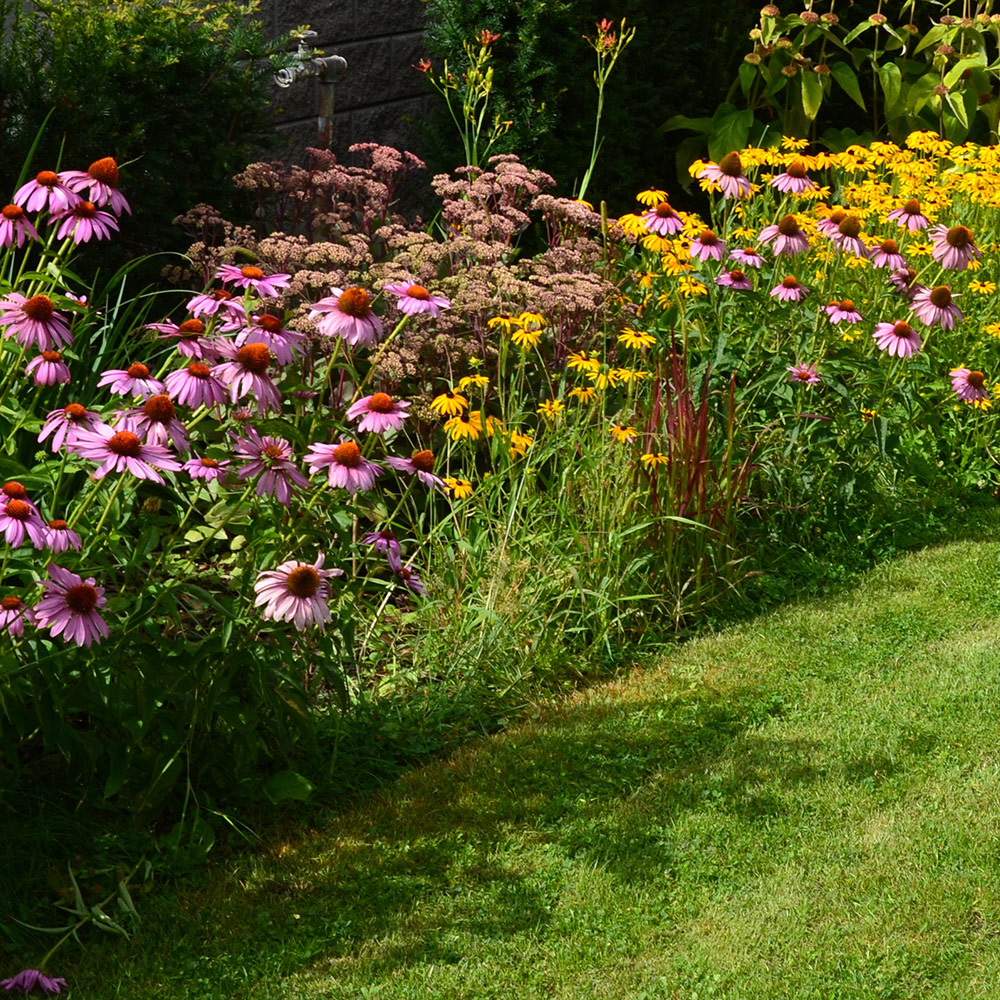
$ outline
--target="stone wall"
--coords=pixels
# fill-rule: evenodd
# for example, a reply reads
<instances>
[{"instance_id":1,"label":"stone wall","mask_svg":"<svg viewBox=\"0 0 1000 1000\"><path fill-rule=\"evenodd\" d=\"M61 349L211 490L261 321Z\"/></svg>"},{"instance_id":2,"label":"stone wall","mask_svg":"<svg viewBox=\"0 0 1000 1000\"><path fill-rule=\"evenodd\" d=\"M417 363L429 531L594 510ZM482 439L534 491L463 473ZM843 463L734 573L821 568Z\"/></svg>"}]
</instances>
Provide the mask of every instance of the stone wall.
<instances>
[{"instance_id":1,"label":"stone wall","mask_svg":"<svg viewBox=\"0 0 1000 1000\"><path fill-rule=\"evenodd\" d=\"M349 65L335 90L334 134L330 149L343 158L351 143L376 142L401 148L413 148L420 124L433 100L423 75L412 67L422 56L422 33L425 15L424 0L262 0L265 27L274 37L304 24L319 34L311 43L327 55L342 55ZM280 109L278 130L286 142L280 156L299 161L305 147L317 145L317 80L298 80L288 89L273 87L274 104Z\"/></svg>"}]
</instances>

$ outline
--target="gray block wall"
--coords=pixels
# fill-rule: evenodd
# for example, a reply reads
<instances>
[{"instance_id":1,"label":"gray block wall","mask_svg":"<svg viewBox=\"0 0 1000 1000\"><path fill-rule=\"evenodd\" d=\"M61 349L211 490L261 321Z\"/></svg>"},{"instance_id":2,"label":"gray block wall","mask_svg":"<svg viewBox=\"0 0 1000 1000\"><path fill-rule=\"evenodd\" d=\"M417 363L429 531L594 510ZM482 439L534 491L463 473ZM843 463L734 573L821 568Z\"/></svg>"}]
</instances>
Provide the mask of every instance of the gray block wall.
<instances>
[{"instance_id":1,"label":"gray block wall","mask_svg":"<svg viewBox=\"0 0 1000 1000\"><path fill-rule=\"evenodd\" d=\"M424 0L263 0L262 7L266 30L274 37L306 24L319 35L310 43L328 55L343 55L349 67L337 85L335 95L334 133L331 148L343 160L351 143L374 142L406 149L413 147L421 121L434 101L423 75L412 67L423 55L422 37L425 15ZM279 155L293 161L303 160L305 147L317 145L317 80L298 80L288 89L273 87L273 101L279 110L277 130L284 140Z\"/></svg>"}]
</instances>

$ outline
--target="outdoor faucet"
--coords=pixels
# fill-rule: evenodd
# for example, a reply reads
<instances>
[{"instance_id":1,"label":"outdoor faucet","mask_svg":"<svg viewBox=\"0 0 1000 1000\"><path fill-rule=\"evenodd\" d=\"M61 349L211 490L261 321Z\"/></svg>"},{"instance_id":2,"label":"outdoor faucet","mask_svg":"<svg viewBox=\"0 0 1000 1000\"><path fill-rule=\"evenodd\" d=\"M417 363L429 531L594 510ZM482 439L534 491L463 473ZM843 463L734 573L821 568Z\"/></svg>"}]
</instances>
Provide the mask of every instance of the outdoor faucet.
<instances>
[{"instance_id":1,"label":"outdoor faucet","mask_svg":"<svg viewBox=\"0 0 1000 1000\"><path fill-rule=\"evenodd\" d=\"M341 56L317 56L307 42L317 36L317 31L307 30L296 34L298 45L292 66L280 70L274 75L275 83L282 88L289 88L299 79L318 78L317 121L317 143L320 148L329 148L333 134L334 91L335 83L347 71L347 61Z\"/></svg>"}]
</instances>

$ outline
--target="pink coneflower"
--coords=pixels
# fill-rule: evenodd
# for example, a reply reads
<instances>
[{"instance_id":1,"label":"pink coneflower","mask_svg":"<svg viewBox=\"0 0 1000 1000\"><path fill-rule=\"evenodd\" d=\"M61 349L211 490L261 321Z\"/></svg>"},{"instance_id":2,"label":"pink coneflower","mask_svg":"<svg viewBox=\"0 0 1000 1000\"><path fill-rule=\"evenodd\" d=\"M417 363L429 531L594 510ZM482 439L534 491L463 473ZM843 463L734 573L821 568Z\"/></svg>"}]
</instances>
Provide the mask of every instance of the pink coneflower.
<instances>
[{"instance_id":1,"label":"pink coneflower","mask_svg":"<svg viewBox=\"0 0 1000 1000\"><path fill-rule=\"evenodd\" d=\"M5 326L4 337L14 336L22 347L33 346L40 350L48 350L58 346L70 346L73 339L66 319L55 311L52 301L48 296L39 294L28 298L12 290L0 303L0 326Z\"/></svg>"},{"instance_id":2,"label":"pink coneflower","mask_svg":"<svg viewBox=\"0 0 1000 1000\"><path fill-rule=\"evenodd\" d=\"M24 209L18 205L10 204L0 209L0 246L9 247L13 246L15 242L18 249L23 246L26 239L39 240L40 238L35 228L28 220Z\"/></svg>"},{"instance_id":3,"label":"pink coneflower","mask_svg":"<svg viewBox=\"0 0 1000 1000\"><path fill-rule=\"evenodd\" d=\"M56 235L59 240L71 236L76 245L96 238L98 240L111 238L112 231L118 232L117 220L111 214L100 210L90 201L80 201L67 210L52 214L53 220L60 222Z\"/></svg>"},{"instance_id":4,"label":"pink coneflower","mask_svg":"<svg viewBox=\"0 0 1000 1000\"><path fill-rule=\"evenodd\" d=\"M295 488L308 487L308 481L292 462L293 454L291 446L287 440L273 436L260 436L254 429L247 429L247 438L236 438L235 456L248 462L237 470L237 477L242 480L257 476L256 491L257 496L271 495L287 507Z\"/></svg>"},{"instance_id":5,"label":"pink coneflower","mask_svg":"<svg viewBox=\"0 0 1000 1000\"><path fill-rule=\"evenodd\" d=\"M228 313L242 318L245 314L242 301L234 298L228 290L220 288L207 291L193 297L186 305L187 311L196 317L214 315L218 313Z\"/></svg>"},{"instance_id":6,"label":"pink coneflower","mask_svg":"<svg viewBox=\"0 0 1000 1000\"><path fill-rule=\"evenodd\" d=\"M8 993L17 990L26 996L37 988L48 996L60 995L63 989L68 987L65 978L53 978L36 969L24 969L14 977L0 982L0 986Z\"/></svg>"},{"instance_id":7,"label":"pink coneflower","mask_svg":"<svg viewBox=\"0 0 1000 1000\"><path fill-rule=\"evenodd\" d=\"M220 266L214 277L242 288L252 290L261 297L270 296L278 296L283 288L287 288L290 283L291 275L282 273L265 276L264 272L258 267L250 265L241 267L229 264Z\"/></svg>"},{"instance_id":8,"label":"pink coneflower","mask_svg":"<svg viewBox=\"0 0 1000 1000\"><path fill-rule=\"evenodd\" d=\"M233 359L213 368L213 374L229 387L231 402L236 403L248 392L252 393L257 402L258 413L262 414L269 409L281 410L281 394L273 380L266 374L271 362L271 354L266 345L257 343L244 345L238 348L233 344L223 341L217 345L221 355Z\"/></svg>"},{"instance_id":9,"label":"pink coneflower","mask_svg":"<svg viewBox=\"0 0 1000 1000\"><path fill-rule=\"evenodd\" d=\"M346 410L346 420L361 419L357 429L362 432L370 431L377 434L382 434L390 430L399 430L409 415L406 411L411 404L407 401L395 400L386 393L378 392L358 400Z\"/></svg>"},{"instance_id":10,"label":"pink coneflower","mask_svg":"<svg viewBox=\"0 0 1000 1000\"><path fill-rule=\"evenodd\" d=\"M78 645L90 646L93 641L109 635L108 626L96 611L106 604L103 587L97 587L94 578L83 579L79 576L66 570L54 563L50 563L47 570L51 579L42 584L46 592L33 610L40 628L49 628L53 637L63 634L64 641L73 641Z\"/></svg>"},{"instance_id":11,"label":"pink coneflower","mask_svg":"<svg viewBox=\"0 0 1000 1000\"><path fill-rule=\"evenodd\" d=\"M71 548L77 551L81 550L82 542L78 533L71 529L65 520L54 519L49 521L45 531L45 547L50 549L57 554L64 552Z\"/></svg>"},{"instance_id":12,"label":"pink coneflower","mask_svg":"<svg viewBox=\"0 0 1000 1000\"><path fill-rule=\"evenodd\" d=\"M937 286L931 289L922 289L913 296L912 307L915 317L925 325L931 326L939 323L943 330L951 330L957 322L963 319L963 315L953 301L957 296L952 294L947 286Z\"/></svg>"},{"instance_id":13,"label":"pink coneflower","mask_svg":"<svg viewBox=\"0 0 1000 1000\"><path fill-rule=\"evenodd\" d=\"M367 533L362 539L363 543L371 546L375 551L384 553L391 568L396 571L402 566L400 545L391 529Z\"/></svg>"},{"instance_id":14,"label":"pink coneflower","mask_svg":"<svg viewBox=\"0 0 1000 1000\"><path fill-rule=\"evenodd\" d=\"M748 247L735 250L730 253L730 257L744 267L748 266L757 269L764 267L765 260L755 248Z\"/></svg>"},{"instance_id":15,"label":"pink coneflower","mask_svg":"<svg viewBox=\"0 0 1000 1000\"><path fill-rule=\"evenodd\" d=\"M867 257L868 251L864 243L860 238L861 222L858 217L849 215L845 217L838 227L838 235L832 238L839 251L851 253L858 257Z\"/></svg>"},{"instance_id":16,"label":"pink coneflower","mask_svg":"<svg viewBox=\"0 0 1000 1000\"><path fill-rule=\"evenodd\" d=\"M765 244L773 242L773 248L776 255L787 255L791 256L807 252L809 248L808 240L794 216L788 213L777 224L764 228L758 237L758 241Z\"/></svg>"},{"instance_id":17,"label":"pink coneflower","mask_svg":"<svg viewBox=\"0 0 1000 1000\"><path fill-rule=\"evenodd\" d=\"M887 214L887 221L895 221L899 227L906 228L909 233L925 230L930 224L929 219L922 214L920 203L917 199L908 199L902 207Z\"/></svg>"},{"instance_id":18,"label":"pink coneflower","mask_svg":"<svg viewBox=\"0 0 1000 1000\"><path fill-rule=\"evenodd\" d=\"M198 318L190 318L179 324L169 321L147 324L146 328L160 333L159 339L177 339L177 351L186 357L202 360L216 361L218 354L214 342L205 336L206 328L204 322Z\"/></svg>"},{"instance_id":19,"label":"pink coneflower","mask_svg":"<svg viewBox=\"0 0 1000 1000\"><path fill-rule=\"evenodd\" d=\"M183 469L194 479L214 480L219 481L224 480L226 476L226 470L230 463L226 460L218 460L206 457L196 458L186 461L183 465Z\"/></svg>"},{"instance_id":20,"label":"pink coneflower","mask_svg":"<svg viewBox=\"0 0 1000 1000\"><path fill-rule=\"evenodd\" d=\"M400 284L398 285L386 285L383 290L397 296L397 306L401 312L408 315L427 313L433 317L438 316L441 311L450 308L450 300L442 296L432 294L423 286L416 284Z\"/></svg>"},{"instance_id":21,"label":"pink coneflower","mask_svg":"<svg viewBox=\"0 0 1000 1000\"><path fill-rule=\"evenodd\" d=\"M862 317L856 310L855 304L852 300L846 299L844 300L834 301L823 307L823 309L832 324L838 324L842 322L851 323L858 323L862 321Z\"/></svg>"},{"instance_id":22,"label":"pink coneflower","mask_svg":"<svg viewBox=\"0 0 1000 1000\"><path fill-rule=\"evenodd\" d=\"M48 209L52 212L66 211L82 199L61 181L57 173L46 170L38 173L35 178L18 189L13 198L14 203L32 212Z\"/></svg>"},{"instance_id":23,"label":"pink coneflower","mask_svg":"<svg viewBox=\"0 0 1000 1000\"><path fill-rule=\"evenodd\" d=\"M236 347L240 347L248 343L260 343L268 347L277 363L283 366L293 362L301 343L305 339L305 335L298 331L285 328L280 318L269 313L251 317L250 325L243 328L235 340Z\"/></svg>"},{"instance_id":24,"label":"pink coneflower","mask_svg":"<svg viewBox=\"0 0 1000 1000\"><path fill-rule=\"evenodd\" d=\"M328 606L329 592L328 578L344 575L340 569L322 570L325 557L321 552L314 564L306 564L295 559L281 564L275 570L260 572L254 586L256 595L255 606L264 606L264 617L271 620L293 622L298 630L303 631L308 624L316 624L321 630L332 617Z\"/></svg>"},{"instance_id":25,"label":"pink coneflower","mask_svg":"<svg viewBox=\"0 0 1000 1000\"><path fill-rule=\"evenodd\" d=\"M98 383L98 387L109 387L111 393L126 396L141 396L145 398L159 393L163 393L165 389L163 383L151 376L150 370L144 363L133 363L125 370L109 370L101 373L101 377Z\"/></svg>"},{"instance_id":26,"label":"pink coneflower","mask_svg":"<svg viewBox=\"0 0 1000 1000\"><path fill-rule=\"evenodd\" d=\"M952 389L961 401L973 404L980 403L989 399L989 393L985 387L986 377L983 372L962 367L950 371Z\"/></svg>"},{"instance_id":27,"label":"pink coneflower","mask_svg":"<svg viewBox=\"0 0 1000 1000\"><path fill-rule=\"evenodd\" d=\"M746 291L752 289L752 285L748 276L741 269L733 269L724 272L715 278L715 283L723 287Z\"/></svg>"},{"instance_id":28,"label":"pink coneflower","mask_svg":"<svg viewBox=\"0 0 1000 1000\"><path fill-rule=\"evenodd\" d=\"M53 435L51 447L54 452L59 450L64 442L71 447L79 429L92 430L100 420L99 414L88 410L81 404L75 402L49 412L38 437L38 443L43 442L48 436Z\"/></svg>"},{"instance_id":29,"label":"pink coneflower","mask_svg":"<svg viewBox=\"0 0 1000 1000\"><path fill-rule=\"evenodd\" d=\"M314 444L304 458L313 474L323 468L328 469L328 484L332 487L343 487L351 494L372 489L376 479L384 470L376 463L370 462L364 458L358 445L352 441L346 440L336 445Z\"/></svg>"},{"instance_id":30,"label":"pink coneflower","mask_svg":"<svg viewBox=\"0 0 1000 1000\"><path fill-rule=\"evenodd\" d=\"M183 467L172 456L168 449L160 445L144 443L133 431L118 431L104 424L98 424L94 431L78 431L72 450L86 459L99 463L99 467L93 474L94 479L100 479L112 472L129 472L135 477L163 484L163 480L156 470L179 471Z\"/></svg>"},{"instance_id":31,"label":"pink coneflower","mask_svg":"<svg viewBox=\"0 0 1000 1000\"><path fill-rule=\"evenodd\" d=\"M444 481L433 473L435 457L432 451L425 449L411 453L411 458L405 459L398 457L386 457L385 463L396 470L411 475L415 474L424 485L433 488L444 488Z\"/></svg>"},{"instance_id":32,"label":"pink coneflower","mask_svg":"<svg viewBox=\"0 0 1000 1000\"><path fill-rule=\"evenodd\" d=\"M123 413L117 430L134 432L147 444L165 446L170 440L180 452L186 452L190 450L185 427L177 418L175 406L169 395L162 393L151 396L140 408Z\"/></svg>"},{"instance_id":33,"label":"pink coneflower","mask_svg":"<svg viewBox=\"0 0 1000 1000\"><path fill-rule=\"evenodd\" d=\"M421 595L427 595L427 590L424 584L420 580L416 570L410 565L394 568L394 570L397 580L412 592Z\"/></svg>"},{"instance_id":34,"label":"pink coneflower","mask_svg":"<svg viewBox=\"0 0 1000 1000\"><path fill-rule=\"evenodd\" d=\"M46 536L45 525L33 504L25 499L8 499L0 509L0 533L13 548L21 545L27 535L35 549L45 548Z\"/></svg>"},{"instance_id":35,"label":"pink coneflower","mask_svg":"<svg viewBox=\"0 0 1000 1000\"><path fill-rule=\"evenodd\" d=\"M834 240L839 236L839 226L848 218L847 214L843 209L832 209L825 218L816 223L816 229L829 239Z\"/></svg>"},{"instance_id":36,"label":"pink coneflower","mask_svg":"<svg viewBox=\"0 0 1000 1000\"><path fill-rule=\"evenodd\" d=\"M383 327L379 317L372 311L370 297L366 291L358 287L345 289L331 288L331 296L315 302L308 317L315 322L318 330L326 336L340 336L348 346L374 346L382 335Z\"/></svg>"},{"instance_id":37,"label":"pink coneflower","mask_svg":"<svg viewBox=\"0 0 1000 1000\"><path fill-rule=\"evenodd\" d=\"M869 256L875 268L891 268L895 270L905 269L906 261L900 253L896 241L887 239L870 249Z\"/></svg>"},{"instance_id":38,"label":"pink coneflower","mask_svg":"<svg viewBox=\"0 0 1000 1000\"><path fill-rule=\"evenodd\" d=\"M981 252L975 245L973 232L967 227L960 225L949 228L939 224L929 230L928 234L933 240L932 257L946 269L957 270L966 270L972 260L981 256Z\"/></svg>"},{"instance_id":39,"label":"pink coneflower","mask_svg":"<svg viewBox=\"0 0 1000 1000\"><path fill-rule=\"evenodd\" d=\"M665 201L661 201L642 215L641 220L646 230L663 237L675 234L683 230L683 221L676 211Z\"/></svg>"},{"instance_id":40,"label":"pink coneflower","mask_svg":"<svg viewBox=\"0 0 1000 1000\"><path fill-rule=\"evenodd\" d=\"M877 324L873 336L876 343L879 348L888 352L890 356L897 356L901 358L908 358L919 352L922 346L922 340L918 333L905 321L898 321L891 323L887 322Z\"/></svg>"},{"instance_id":41,"label":"pink coneflower","mask_svg":"<svg viewBox=\"0 0 1000 1000\"><path fill-rule=\"evenodd\" d=\"M110 204L115 214L120 216L123 211L131 213L131 207L118 189L120 177L117 163L113 157L107 156L91 163L87 171L65 171L60 173L60 178L71 190L78 192L86 190L90 200L99 207Z\"/></svg>"},{"instance_id":42,"label":"pink coneflower","mask_svg":"<svg viewBox=\"0 0 1000 1000\"><path fill-rule=\"evenodd\" d=\"M34 624L35 616L33 611L21 598L11 595L0 599L0 629L5 631L12 636L19 638L24 635L24 625L26 621Z\"/></svg>"},{"instance_id":43,"label":"pink coneflower","mask_svg":"<svg viewBox=\"0 0 1000 1000\"><path fill-rule=\"evenodd\" d=\"M810 365L795 365L787 367L790 382L799 384L810 385L820 384L821 380L814 363Z\"/></svg>"},{"instance_id":44,"label":"pink coneflower","mask_svg":"<svg viewBox=\"0 0 1000 1000\"><path fill-rule=\"evenodd\" d=\"M795 159L786 167L784 172L771 179L770 184L779 191L783 193L801 194L806 191L814 190L818 187L807 175L805 163L800 159Z\"/></svg>"},{"instance_id":45,"label":"pink coneflower","mask_svg":"<svg viewBox=\"0 0 1000 1000\"><path fill-rule=\"evenodd\" d=\"M704 229L698 237L693 240L689 249L690 256L704 262L710 259L721 261L726 253L726 246L713 230Z\"/></svg>"},{"instance_id":46,"label":"pink coneflower","mask_svg":"<svg viewBox=\"0 0 1000 1000\"><path fill-rule=\"evenodd\" d=\"M57 384L68 384L71 380L71 373L59 352L52 350L46 350L28 362L25 372L26 377L33 376L36 386L49 386Z\"/></svg>"},{"instance_id":47,"label":"pink coneflower","mask_svg":"<svg viewBox=\"0 0 1000 1000\"><path fill-rule=\"evenodd\" d=\"M904 267L896 270L888 276L887 281L906 298L910 300L925 287L915 282L917 272L912 268Z\"/></svg>"},{"instance_id":48,"label":"pink coneflower","mask_svg":"<svg viewBox=\"0 0 1000 1000\"><path fill-rule=\"evenodd\" d=\"M801 285L794 276L786 276L782 281L769 292L770 296L776 297L783 302L797 302L805 298L809 291L805 286Z\"/></svg>"},{"instance_id":49,"label":"pink coneflower","mask_svg":"<svg viewBox=\"0 0 1000 1000\"><path fill-rule=\"evenodd\" d=\"M226 386L214 376L209 366L199 361L189 363L184 369L169 373L164 380L167 393L179 403L194 408L200 406L212 407L224 403L227 395Z\"/></svg>"},{"instance_id":50,"label":"pink coneflower","mask_svg":"<svg viewBox=\"0 0 1000 1000\"><path fill-rule=\"evenodd\" d=\"M742 162L737 152L730 152L721 159L718 164L710 163L698 174L698 178L710 180L718 185L725 199L731 198L740 198L751 195L752 187L749 181L742 173Z\"/></svg>"}]
</instances>

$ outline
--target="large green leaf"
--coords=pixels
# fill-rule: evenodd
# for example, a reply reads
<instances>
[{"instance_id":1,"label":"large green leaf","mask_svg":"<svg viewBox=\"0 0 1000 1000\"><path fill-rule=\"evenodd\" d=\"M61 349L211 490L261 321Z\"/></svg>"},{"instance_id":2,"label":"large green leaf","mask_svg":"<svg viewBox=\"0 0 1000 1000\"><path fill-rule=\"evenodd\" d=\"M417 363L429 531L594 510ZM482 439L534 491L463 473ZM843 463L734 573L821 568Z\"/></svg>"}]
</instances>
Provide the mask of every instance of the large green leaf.
<instances>
[{"instance_id":1,"label":"large green leaf","mask_svg":"<svg viewBox=\"0 0 1000 1000\"><path fill-rule=\"evenodd\" d=\"M867 110L860 88L857 77L853 69L848 63L841 61L834 61L830 67L832 76L853 101L863 110Z\"/></svg>"},{"instance_id":2,"label":"large green leaf","mask_svg":"<svg viewBox=\"0 0 1000 1000\"><path fill-rule=\"evenodd\" d=\"M803 110L807 119L814 120L818 114L823 98L822 84L817 74L807 71L802 74L802 82L801 86Z\"/></svg>"},{"instance_id":3,"label":"large green leaf","mask_svg":"<svg viewBox=\"0 0 1000 1000\"><path fill-rule=\"evenodd\" d=\"M289 770L274 773L264 785L264 791L270 800L275 804L287 799L303 801L307 800L315 788L310 781L296 772Z\"/></svg>"},{"instance_id":4,"label":"large green leaf","mask_svg":"<svg viewBox=\"0 0 1000 1000\"><path fill-rule=\"evenodd\" d=\"M879 66L879 79L882 87L884 104L883 116L887 119L898 117L898 111L896 107L900 100L902 85L902 78L901 71L897 63L891 62Z\"/></svg>"},{"instance_id":5,"label":"large green leaf","mask_svg":"<svg viewBox=\"0 0 1000 1000\"><path fill-rule=\"evenodd\" d=\"M745 146L753 120L753 113L750 109L736 110L730 105L722 105L713 118L713 128L709 138L709 154L712 159L717 161L730 152L741 149ZM723 111L726 107L731 110Z\"/></svg>"}]
</instances>

